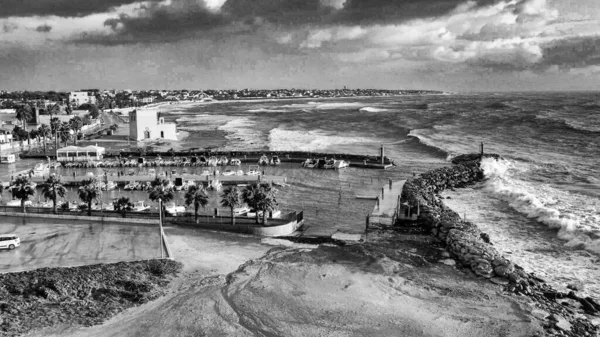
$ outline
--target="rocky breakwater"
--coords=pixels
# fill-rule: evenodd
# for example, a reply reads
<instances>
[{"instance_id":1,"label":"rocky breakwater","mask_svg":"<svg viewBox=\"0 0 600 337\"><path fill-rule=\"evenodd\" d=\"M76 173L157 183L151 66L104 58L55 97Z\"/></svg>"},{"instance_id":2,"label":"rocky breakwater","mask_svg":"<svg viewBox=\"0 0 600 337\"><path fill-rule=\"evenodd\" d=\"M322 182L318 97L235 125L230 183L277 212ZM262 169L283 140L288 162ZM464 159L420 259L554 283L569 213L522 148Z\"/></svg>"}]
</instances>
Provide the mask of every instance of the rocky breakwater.
<instances>
[{"instance_id":1,"label":"rocky breakwater","mask_svg":"<svg viewBox=\"0 0 600 337\"><path fill-rule=\"evenodd\" d=\"M138 262L126 262L67 268L45 268L25 272L0 274L0 336L17 336L32 331L63 324L88 326L101 323L108 318L130 307L142 304L155 299L164 294L164 288L170 283L171 275L180 271L181 263L170 260L151 260Z\"/></svg>"},{"instance_id":2,"label":"rocky breakwater","mask_svg":"<svg viewBox=\"0 0 600 337\"><path fill-rule=\"evenodd\" d=\"M465 187L486 179L480 165L480 155L463 155L452 160L456 165L433 170L420 175L418 178L407 181L404 186L401 199L412 207L417 207L421 210L416 224L427 230L445 244L450 255L459 261L460 266L469 268L477 275L503 286L507 290L523 296L529 296L533 298L539 311L540 318L547 321L546 326L548 332L554 332L569 336L596 336L599 330L592 322L600 322L594 319L600 312L600 307L593 298L580 298L573 292L566 294L558 292L553 289L533 273L528 273L505 257L494 247L489 236L481 231L475 224L463 220L457 213L445 206L439 194L446 189ZM497 159L499 155L485 155ZM455 263L450 259L449 264Z\"/></svg>"}]
</instances>

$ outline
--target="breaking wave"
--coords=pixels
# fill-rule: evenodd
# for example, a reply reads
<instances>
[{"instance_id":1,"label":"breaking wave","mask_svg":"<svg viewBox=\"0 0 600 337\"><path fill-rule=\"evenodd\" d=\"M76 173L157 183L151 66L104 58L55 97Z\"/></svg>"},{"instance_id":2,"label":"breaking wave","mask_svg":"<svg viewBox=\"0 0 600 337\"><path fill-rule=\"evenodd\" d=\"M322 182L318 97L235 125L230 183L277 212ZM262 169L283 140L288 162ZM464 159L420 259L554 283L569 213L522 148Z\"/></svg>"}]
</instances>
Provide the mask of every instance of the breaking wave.
<instances>
[{"instance_id":1,"label":"breaking wave","mask_svg":"<svg viewBox=\"0 0 600 337\"><path fill-rule=\"evenodd\" d=\"M376 139L363 137L333 135L321 130L299 131L277 128L270 130L269 137L269 148L274 151L282 150L305 151L310 151L325 150L336 145L344 145L364 143L367 144L379 144Z\"/></svg>"},{"instance_id":2,"label":"breaking wave","mask_svg":"<svg viewBox=\"0 0 600 337\"><path fill-rule=\"evenodd\" d=\"M362 107L364 108L360 108L359 111L366 112L385 112L390 110L382 108L368 107Z\"/></svg>"},{"instance_id":3,"label":"breaking wave","mask_svg":"<svg viewBox=\"0 0 600 337\"><path fill-rule=\"evenodd\" d=\"M510 207L516 211L547 225L551 228L558 229L558 238L567 241L566 246L581 247L600 254L600 212L600 201L592 198L581 197L564 192L543 184L533 184L517 178L517 176L527 173L528 168L522 164L503 159L498 161L487 157L481 164L487 179L484 185L484 190L496 197L508 203Z\"/></svg>"}]
</instances>

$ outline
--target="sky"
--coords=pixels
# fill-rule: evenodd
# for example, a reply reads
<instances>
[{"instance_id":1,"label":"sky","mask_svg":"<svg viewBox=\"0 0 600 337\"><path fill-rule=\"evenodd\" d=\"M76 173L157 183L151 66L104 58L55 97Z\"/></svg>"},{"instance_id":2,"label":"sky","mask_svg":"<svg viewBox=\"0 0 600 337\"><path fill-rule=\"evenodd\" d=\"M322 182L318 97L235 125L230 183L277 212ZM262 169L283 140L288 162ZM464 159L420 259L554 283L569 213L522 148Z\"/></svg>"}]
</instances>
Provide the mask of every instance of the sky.
<instances>
[{"instance_id":1,"label":"sky","mask_svg":"<svg viewBox=\"0 0 600 337\"><path fill-rule=\"evenodd\" d=\"M88 88L141 90L145 89L342 88L428 89L459 92L480 91L535 91L600 90L600 1L596 0L149 0L0 0L0 90L57 90L64 91Z\"/></svg>"}]
</instances>

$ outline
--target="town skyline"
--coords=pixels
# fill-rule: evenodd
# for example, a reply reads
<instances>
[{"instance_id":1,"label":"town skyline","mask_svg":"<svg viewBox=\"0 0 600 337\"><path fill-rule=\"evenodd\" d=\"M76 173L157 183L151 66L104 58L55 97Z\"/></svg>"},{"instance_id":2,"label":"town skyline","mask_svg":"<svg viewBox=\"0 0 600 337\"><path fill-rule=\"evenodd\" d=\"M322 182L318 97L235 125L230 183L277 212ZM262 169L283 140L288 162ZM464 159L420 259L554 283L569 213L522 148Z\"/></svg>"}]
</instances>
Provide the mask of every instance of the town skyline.
<instances>
[{"instance_id":1,"label":"town skyline","mask_svg":"<svg viewBox=\"0 0 600 337\"><path fill-rule=\"evenodd\" d=\"M486 0L413 1L314 0L308 1L186 0L144 1L131 0L89 1L84 4L74 0L54 1L7 0L0 15L0 87L6 90L44 90L67 91L88 87L146 90L157 88L308 88L331 89L347 86L354 88L393 88L463 92L534 91L585 91L600 89L600 62L597 57L600 46L600 3L580 0Z\"/></svg>"}]
</instances>

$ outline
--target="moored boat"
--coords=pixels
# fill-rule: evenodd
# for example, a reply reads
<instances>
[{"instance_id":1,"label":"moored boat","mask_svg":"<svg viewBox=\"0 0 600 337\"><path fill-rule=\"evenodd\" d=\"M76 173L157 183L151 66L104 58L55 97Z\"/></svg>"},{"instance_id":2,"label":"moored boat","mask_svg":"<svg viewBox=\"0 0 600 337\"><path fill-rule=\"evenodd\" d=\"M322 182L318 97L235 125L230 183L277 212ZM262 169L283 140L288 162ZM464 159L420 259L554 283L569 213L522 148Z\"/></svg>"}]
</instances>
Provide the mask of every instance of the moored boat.
<instances>
[{"instance_id":1,"label":"moored boat","mask_svg":"<svg viewBox=\"0 0 600 337\"><path fill-rule=\"evenodd\" d=\"M240 166L241 164L241 160L237 158L233 158L229 161L229 165L234 166Z\"/></svg>"},{"instance_id":2,"label":"moored boat","mask_svg":"<svg viewBox=\"0 0 600 337\"><path fill-rule=\"evenodd\" d=\"M307 159L306 161L302 163L302 167L309 168L315 168L317 166L318 160L316 159Z\"/></svg>"},{"instance_id":3,"label":"moored boat","mask_svg":"<svg viewBox=\"0 0 600 337\"><path fill-rule=\"evenodd\" d=\"M172 203L165 207L165 212L172 216L176 216L180 214L182 214L186 212L186 210L185 206L179 206L173 203Z\"/></svg>"},{"instance_id":4,"label":"moored boat","mask_svg":"<svg viewBox=\"0 0 600 337\"><path fill-rule=\"evenodd\" d=\"M280 165L281 163L281 161L278 156L273 156L270 161L270 165Z\"/></svg>"},{"instance_id":5,"label":"moored boat","mask_svg":"<svg viewBox=\"0 0 600 337\"><path fill-rule=\"evenodd\" d=\"M217 166L218 162L218 161L217 157L213 156L212 156L210 157L209 157L207 165L210 166Z\"/></svg>"},{"instance_id":6,"label":"moored boat","mask_svg":"<svg viewBox=\"0 0 600 337\"><path fill-rule=\"evenodd\" d=\"M266 155L262 155L258 161L258 164L261 165L269 165L269 160L267 156Z\"/></svg>"},{"instance_id":7,"label":"moored boat","mask_svg":"<svg viewBox=\"0 0 600 337\"><path fill-rule=\"evenodd\" d=\"M134 203L133 211L138 212L142 212L150 209L151 207L148 205L142 200L141 200Z\"/></svg>"},{"instance_id":8,"label":"moored boat","mask_svg":"<svg viewBox=\"0 0 600 337\"><path fill-rule=\"evenodd\" d=\"M261 172L259 170L259 166L257 165L250 165L248 170L246 174L246 175L251 176L256 176L261 174Z\"/></svg>"},{"instance_id":9,"label":"moored boat","mask_svg":"<svg viewBox=\"0 0 600 337\"><path fill-rule=\"evenodd\" d=\"M16 156L13 154L3 154L1 155L0 156L0 163L4 164L8 164L15 163L16 161Z\"/></svg>"},{"instance_id":10,"label":"moored boat","mask_svg":"<svg viewBox=\"0 0 600 337\"><path fill-rule=\"evenodd\" d=\"M229 161L229 160L226 156L222 156L218 161L218 165L224 166L228 165Z\"/></svg>"},{"instance_id":11,"label":"moored boat","mask_svg":"<svg viewBox=\"0 0 600 337\"><path fill-rule=\"evenodd\" d=\"M229 176L236 175L236 171L235 170L231 168L227 168L222 174L222 175L227 176Z\"/></svg>"}]
</instances>

